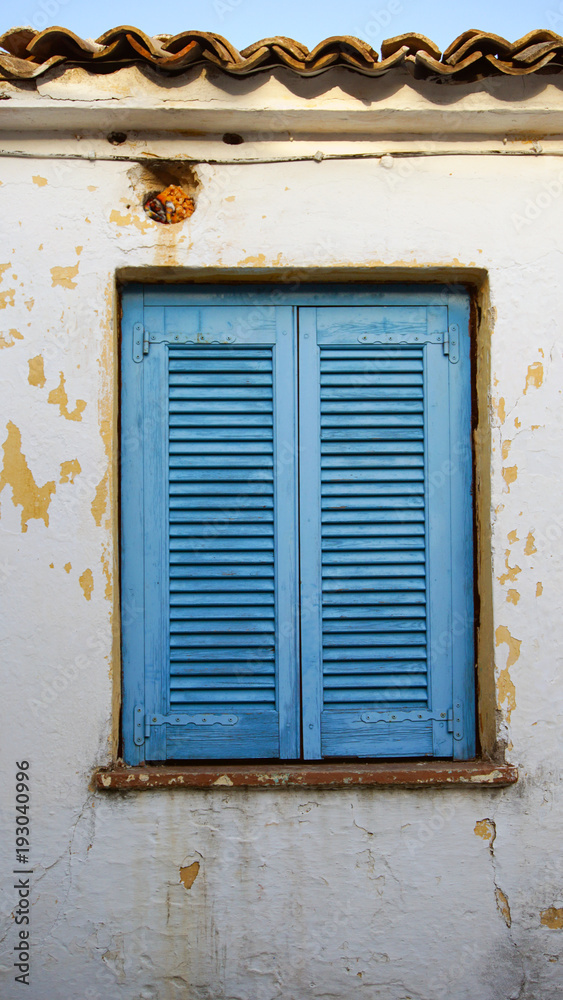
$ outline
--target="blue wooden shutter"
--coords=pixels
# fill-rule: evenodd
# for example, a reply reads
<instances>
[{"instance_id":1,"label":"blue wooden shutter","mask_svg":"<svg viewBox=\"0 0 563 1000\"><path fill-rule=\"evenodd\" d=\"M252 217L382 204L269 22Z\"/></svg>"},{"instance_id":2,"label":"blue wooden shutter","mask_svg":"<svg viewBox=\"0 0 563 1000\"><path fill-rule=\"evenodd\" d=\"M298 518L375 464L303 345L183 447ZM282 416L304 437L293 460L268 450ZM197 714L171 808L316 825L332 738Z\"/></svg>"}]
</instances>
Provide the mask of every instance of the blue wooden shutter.
<instances>
[{"instance_id":1,"label":"blue wooden shutter","mask_svg":"<svg viewBox=\"0 0 563 1000\"><path fill-rule=\"evenodd\" d=\"M300 470L303 725L305 758L313 759L328 756L470 756L474 749L472 678L473 651L470 407L470 374L467 301L464 296L451 294L448 307L394 306L300 309Z\"/></svg>"},{"instance_id":2,"label":"blue wooden shutter","mask_svg":"<svg viewBox=\"0 0 563 1000\"><path fill-rule=\"evenodd\" d=\"M297 757L299 753L296 500L296 378L293 310L289 307L143 305L142 291L132 289L125 298L122 407L124 732L127 760ZM145 352L135 341L144 334Z\"/></svg>"}]
</instances>

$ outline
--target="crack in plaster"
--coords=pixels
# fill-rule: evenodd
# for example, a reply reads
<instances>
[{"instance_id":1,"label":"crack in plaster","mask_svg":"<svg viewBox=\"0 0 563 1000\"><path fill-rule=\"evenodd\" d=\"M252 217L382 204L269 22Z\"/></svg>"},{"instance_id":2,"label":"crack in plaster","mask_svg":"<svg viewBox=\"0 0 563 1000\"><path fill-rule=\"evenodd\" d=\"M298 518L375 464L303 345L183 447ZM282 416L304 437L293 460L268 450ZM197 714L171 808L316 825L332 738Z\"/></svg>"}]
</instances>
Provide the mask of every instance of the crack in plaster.
<instances>
[{"instance_id":1,"label":"crack in plaster","mask_svg":"<svg viewBox=\"0 0 563 1000\"><path fill-rule=\"evenodd\" d=\"M78 827L84 815L91 815L93 824L95 819L93 811L94 796L89 793L83 804L75 821L70 828L71 834L68 846L54 862L48 866L43 868L43 874L33 882L35 886L43 879L47 871L67 860L67 868L64 876L68 883L64 897L59 906L58 912L52 924L46 928L43 937L44 943L53 936L54 929L66 912L66 905L73 885L72 864L72 850ZM95 833L94 828L90 839L93 843Z\"/></svg>"}]
</instances>

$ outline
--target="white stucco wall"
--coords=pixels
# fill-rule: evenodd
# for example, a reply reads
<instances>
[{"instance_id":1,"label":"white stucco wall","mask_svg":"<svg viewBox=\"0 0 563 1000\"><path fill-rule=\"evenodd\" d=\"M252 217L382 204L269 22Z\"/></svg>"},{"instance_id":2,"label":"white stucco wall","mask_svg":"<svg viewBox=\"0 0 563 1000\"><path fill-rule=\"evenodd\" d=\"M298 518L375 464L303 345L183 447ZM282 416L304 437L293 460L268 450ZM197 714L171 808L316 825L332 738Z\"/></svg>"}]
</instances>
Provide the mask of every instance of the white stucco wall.
<instances>
[{"instance_id":1,"label":"white stucco wall","mask_svg":"<svg viewBox=\"0 0 563 1000\"><path fill-rule=\"evenodd\" d=\"M277 998L416 1000L558 1000L563 984L563 871L560 848L563 819L563 621L561 616L563 513L563 284L561 280L563 200L563 159L545 152L539 156L451 155L395 159L196 166L200 184L195 215L181 226L166 228L147 220L129 178L130 162L0 159L0 441L4 446L0 497L3 709L0 743L5 769L3 799L2 998L37 1000L273 1000ZM111 758L113 565L112 498L107 492L116 357L114 352L115 276L118 269L167 266L223 268L397 267L417 280L425 266L486 269L496 320L491 343L492 497L494 607L500 736L508 742L507 759L521 768L517 786L501 790L465 787L442 790L263 790L157 791L123 796L89 790L93 770ZM30 987L14 982L15 906L13 807L16 760L31 761L32 971ZM35 153L54 148L47 138L21 137L9 147ZM180 882L180 868L197 861L200 869L189 890ZM82 149L70 136L65 149Z\"/></svg>"}]
</instances>

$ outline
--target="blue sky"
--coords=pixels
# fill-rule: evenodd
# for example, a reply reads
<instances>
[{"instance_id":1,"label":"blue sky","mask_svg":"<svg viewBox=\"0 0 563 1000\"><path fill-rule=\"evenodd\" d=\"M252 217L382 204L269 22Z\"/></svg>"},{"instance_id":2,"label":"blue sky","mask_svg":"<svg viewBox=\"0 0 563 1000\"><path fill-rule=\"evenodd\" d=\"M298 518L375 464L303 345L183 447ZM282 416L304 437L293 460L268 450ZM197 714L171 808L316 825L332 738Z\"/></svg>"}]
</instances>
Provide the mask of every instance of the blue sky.
<instances>
[{"instance_id":1,"label":"blue sky","mask_svg":"<svg viewBox=\"0 0 563 1000\"><path fill-rule=\"evenodd\" d=\"M104 31L119 24L132 24L151 34L176 32L190 28L218 32L240 48L261 38L279 34L293 37L311 47L325 37L336 34L358 35L378 49L382 39L407 31L417 31L428 35L443 49L464 29L472 27L494 32L514 40L534 28L549 26L563 35L563 0L540 0L537 6L526 0L469 0L461 3L450 0L312 0L284 0L283 4L262 0L201 0L191 4L181 0L169 0L165 3L143 0L95 0L16 0L4 8L0 22L1 30L17 25L30 25L39 30L48 25L59 24L68 27L83 37L97 37Z\"/></svg>"}]
</instances>

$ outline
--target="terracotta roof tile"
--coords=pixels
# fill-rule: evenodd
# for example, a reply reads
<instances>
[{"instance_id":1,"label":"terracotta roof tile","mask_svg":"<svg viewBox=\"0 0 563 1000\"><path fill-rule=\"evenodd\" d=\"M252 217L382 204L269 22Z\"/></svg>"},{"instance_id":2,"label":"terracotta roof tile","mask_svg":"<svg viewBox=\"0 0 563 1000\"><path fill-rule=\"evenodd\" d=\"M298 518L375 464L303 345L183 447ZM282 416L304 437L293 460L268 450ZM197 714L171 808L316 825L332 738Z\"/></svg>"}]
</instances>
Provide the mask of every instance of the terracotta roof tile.
<instances>
[{"instance_id":1,"label":"terracotta roof tile","mask_svg":"<svg viewBox=\"0 0 563 1000\"><path fill-rule=\"evenodd\" d=\"M390 38L382 43L381 56L366 42L352 36L337 36L325 39L311 51L295 40L283 36L263 39L239 51L220 35L198 31L152 37L135 27L124 25L110 30L94 41L82 39L64 27L52 27L38 33L29 28L13 28L0 37L0 78L11 80L38 78L56 65L81 66L93 72L108 73L128 64L146 64L166 75L178 74L193 66L213 66L232 76L244 76L264 70L285 67L304 77L317 75L337 66L368 76L379 76L402 64L417 78L457 82L473 82L484 77L526 75L542 72L563 72L563 38L552 31L541 29L529 33L513 43L497 35L472 29L464 32L441 53L435 43L421 34L409 33Z\"/></svg>"}]
</instances>

